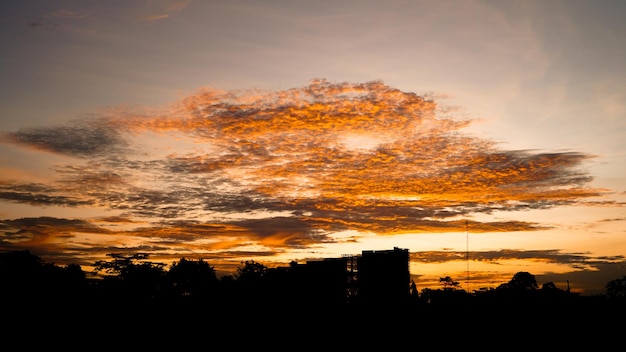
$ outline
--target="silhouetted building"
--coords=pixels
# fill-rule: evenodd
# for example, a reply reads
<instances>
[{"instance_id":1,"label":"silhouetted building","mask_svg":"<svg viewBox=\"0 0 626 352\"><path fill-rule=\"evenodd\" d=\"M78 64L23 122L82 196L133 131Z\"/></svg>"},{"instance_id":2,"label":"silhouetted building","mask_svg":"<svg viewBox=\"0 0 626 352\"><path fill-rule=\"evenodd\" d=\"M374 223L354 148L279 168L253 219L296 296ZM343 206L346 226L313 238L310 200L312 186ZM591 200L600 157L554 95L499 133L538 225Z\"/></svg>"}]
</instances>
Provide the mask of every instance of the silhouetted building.
<instances>
[{"instance_id":1,"label":"silhouetted building","mask_svg":"<svg viewBox=\"0 0 626 352\"><path fill-rule=\"evenodd\" d=\"M357 264L358 270L357 275L358 297L358 301L363 304L392 305L406 303L410 297L410 287L409 254L408 249L401 249L396 247L392 250L371 250L363 251L360 257L357 258Z\"/></svg>"},{"instance_id":2,"label":"silhouetted building","mask_svg":"<svg viewBox=\"0 0 626 352\"><path fill-rule=\"evenodd\" d=\"M307 262L301 271L306 279L307 285L305 293L310 302L313 302L326 305L337 305L347 303L348 282L346 278L347 260L343 258L328 258L323 260Z\"/></svg>"},{"instance_id":3,"label":"silhouetted building","mask_svg":"<svg viewBox=\"0 0 626 352\"><path fill-rule=\"evenodd\" d=\"M294 276L298 278L297 290L304 301L312 303L329 304L361 303L366 304L392 304L405 303L410 297L410 287L409 256L408 249L401 249L396 247L392 250L364 250L361 255L345 255L339 258L329 258L293 265L290 269Z\"/></svg>"}]
</instances>

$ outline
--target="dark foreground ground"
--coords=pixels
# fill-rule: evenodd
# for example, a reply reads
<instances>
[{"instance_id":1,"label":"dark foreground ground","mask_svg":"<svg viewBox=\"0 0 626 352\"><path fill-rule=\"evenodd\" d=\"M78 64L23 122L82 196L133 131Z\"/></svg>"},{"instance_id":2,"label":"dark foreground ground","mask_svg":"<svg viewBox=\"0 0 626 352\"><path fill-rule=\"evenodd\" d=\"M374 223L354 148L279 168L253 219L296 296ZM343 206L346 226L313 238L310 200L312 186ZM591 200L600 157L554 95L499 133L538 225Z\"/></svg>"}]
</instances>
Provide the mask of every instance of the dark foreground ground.
<instances>
[{"instance_id":1,"label":"dark foreground ground","mask_svg":"<svg viewBox=\"0 0 626 352\"><path fill-rule=\"evenodd\" d=\"M583 303L553 302L549 304L537 305L511 302L496 304L349 306L287 306L271 305L231 306L182 304L160 305L140 303L57 304L53 302L12 305L8 301L3 310L3 342L5 346L14 346L4 351L31 350L79 350L83 351L134 350L182 351L187 350L301 350L381 349L385 351L429 349L453 350L467 348L485 350L586 350L595 351L622 346L626 325L625 305L591 301Z\"/></svg>"}]
</instances>

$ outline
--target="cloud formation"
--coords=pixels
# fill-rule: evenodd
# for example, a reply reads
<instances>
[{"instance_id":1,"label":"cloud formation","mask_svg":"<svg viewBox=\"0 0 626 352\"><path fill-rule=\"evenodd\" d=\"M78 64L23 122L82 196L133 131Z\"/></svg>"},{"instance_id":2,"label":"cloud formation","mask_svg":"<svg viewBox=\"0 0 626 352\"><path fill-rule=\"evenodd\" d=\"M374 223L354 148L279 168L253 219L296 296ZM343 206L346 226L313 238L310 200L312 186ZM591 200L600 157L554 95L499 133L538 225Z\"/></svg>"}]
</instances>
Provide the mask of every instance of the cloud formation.
<instances>
[{"instance_id":1,"label":"cloud formation","mask_svg":"<svg viewBox=\"0 0 626 352\"><path fill-rule=\"evenodd\" d=\"M148 22L168 19L172 15L183 10L189 6L193 0L144 0L133 2L108 3L98 6L93 4L73 3L69 9L56 6L70 4L49 4L41 7L36 15L28 19L27 23L30 27L48 30L61 30L67 32L79 34L94 34L100 22L107 23L106 20L118 21L123 20L131 22Z\"/></svg>"},{"instance_id":2,"label":"cloud formation","mask_svg":"<svg viewBox=\"0 0 626 352\"><path fill-rule=\"evenodd\" d=\"M18 180L0 179L0 200L44 206L87 207L116 212L106 222L101 219L84 220L108 234L126 236L137 240L135 249L145 246L162 255L178 258L196 253L226 256L250 251L269 256L295 248L314 248L317 244L358 240L359 235L344 239L334 235L346 231L384 236L411 233L463 232L471 215L571 205L602 193L586 186L592 179L581 166L593 156L577 152L536 152L525 150L499 150L494 142L461 133L472 121L440 116L434 99L390 87L379 81L360 83L335 83L317 79L302 87L278 91L200 89L158 112L139 112L121 109L89 119L73 120L66 125L25 129L2 134L3 143L68 156L67 164L57 165L49 184L22 183ZM547 228L544 224L519 221L484 222L470 219L472 232L536 231ZM4 243L16 246L35 219L4 220ZM63 237L84 231L84 225L77 225L74 231L66 230L72 224L63 224Z\"/></svg>"},{"instance_id":3,"label":"cloud formation","mask_svg":"<svg viewBox=\"0 0 626 352\"><path fill-rule=\"evenodd\" d=\"M90 121L78 121L74 124L69 126L60 126L40 128L34 128L22 129L16 132L6 134L5 138L10 142L47 151L79 157L91 157L103 154L112 154L116 152L116 149L121 148L125 143L114 129L108 126L103 125L97 120Z\"/></svg>"}]
</instances>

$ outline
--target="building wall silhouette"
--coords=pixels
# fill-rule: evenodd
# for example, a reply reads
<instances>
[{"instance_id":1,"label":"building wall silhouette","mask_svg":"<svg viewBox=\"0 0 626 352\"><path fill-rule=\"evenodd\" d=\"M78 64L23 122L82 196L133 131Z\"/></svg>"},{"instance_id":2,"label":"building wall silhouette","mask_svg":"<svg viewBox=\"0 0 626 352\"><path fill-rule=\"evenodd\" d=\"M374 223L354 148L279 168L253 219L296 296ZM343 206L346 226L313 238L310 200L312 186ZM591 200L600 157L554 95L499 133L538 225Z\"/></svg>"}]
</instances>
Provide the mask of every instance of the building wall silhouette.
<instances>
[{"instance_id":1,"label":"building wall silhouette","mask_svg":"<svg viewBox=\"0 0 626 352\"><path fill-rule=\"evenodd\" d=\"M371 304L382 304L389 305L407 302L410 296L409 250L396 247L392 250L365 250L359 255L345 255L339 258L329 258L307 262L293 267L297 269L297 275L306 286L302 286L300 291L304 294L306 301L324 304L343 304L348 303Z\"/></svg>"},{"instance_id":2,"label":"building wall silhouette","mask_svg":"<svg viewBox=\"0 0 626 352\"><path fill-rule=\"evenodd\" d=\"M390 305L407 302L410 296L410 287L409 254L408 249L401 249L396 247L392 250L367 250L362 252L361 256L357 258L357 262L358 274L357 272L358 301L363 304L379 304Z\"/></svg>"}]
</instances>

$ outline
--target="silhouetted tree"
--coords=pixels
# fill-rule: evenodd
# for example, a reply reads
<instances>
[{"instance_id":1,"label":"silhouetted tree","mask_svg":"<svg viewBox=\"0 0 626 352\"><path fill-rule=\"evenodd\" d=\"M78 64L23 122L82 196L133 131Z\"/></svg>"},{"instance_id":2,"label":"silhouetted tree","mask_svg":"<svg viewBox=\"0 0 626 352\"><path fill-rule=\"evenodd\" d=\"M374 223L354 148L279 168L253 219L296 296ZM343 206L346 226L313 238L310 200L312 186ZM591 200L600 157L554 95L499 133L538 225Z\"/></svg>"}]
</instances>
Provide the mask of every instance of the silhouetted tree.
<instances>
[{"instance_id":1,"label":"silhouetted tree","mask_svg":"<svg viewBox=\"0 0 626 352\"><path fill-rule=\"evenodd\" d=\"M495 294L491 297L493 301L506 305L509 309L514 309L518 312L515 314L528 314L531 312L528 308L538 303L540 297L537 282L534 275L524 271L516 273L509 282L499 285L496 289Z\"/></svg>"},{"instance_id":2,"label":"silhouetted tree","mask_svg":"<svg viewBox=\"0 0 626 352\"><path fill-rule=\"evenodd\" d=\"M217 290L218 279L215 270L208 263L201 259L196 261L187 259L183 257L177 262L173 263L167 272L168 283L174 296L180 298L185 297L195 299L202 299L207 298Z\"/></svg>"},{"instance_id":3,"label":"silhouetted tree","mask_svg":"<svg viewBox=\"0 0 626 352\"><path fill-rule=\"evenodd\" d=\"M622 301L626 300L626 275L619 279L615 279L608 282L605 287L607 296L609 299Z\"/></svg>"},{"instance_id":4,"label":"silhouetted tree","mask_svg":"<svg viewBox=\"0 0 626 352\"><path fill-rule=\"evenodd\" d=\"M235 277L237 296L241 303L252 304L258 303L262 298L264 288L262 280L268 268L264 265L253 260L250 260L242 262L243 266L238 268Z\"/></svg>"},{"instance_id":5,"label":"silhouetted tree","mask_svg":"<svg viewBox=\"0 0 626 352\"><path fill-rule=\"evenodd\" d=\"M0 253L0 284L2 288L0 292L0 299L10 300L14 304L21 302L28 302L23 307L35 308L50 307L61 307L81 301L86 293L87 285L86 277L80 266L76 264L70 264L64 267L58 266L53 263L47 263L27 250Z\"/></svg>"},{"instance_id":6,"label":"silhouetted tree","mask_svg":"<svg viewBox=\"0 0 626 352\"><path fill-rule=\"evenodd\" d=\"M27 249L23 251L12 251L0 254L0 279L3 287L0 293L6 298L27 300L36 295L40 295L45 286L45 264L43 260L37 256L31 254Z\"/></svg>"},{"instance_id":7,"label":"silhouetted tree","mask_svg":"<svg viewBox=\"0 0 626 352\"><path fill-rule=\"evenodd\" d=\"M419 298L419 293L415 282L413 281L415 280L411 280L410 290L411 302L416 303L414 302L418 302Z\"/></svg>"},{"instance_id":8,"label":"silhouetted tree","mask_svg":"<svg viewBox=\"0 0 626 352\"><path fill-rule=\"evenodd\" d=\"M498 287L502 289L525 290L534 290L538 289L538 285L534 275L524 271L516 273L508 283L502 284Z\"/></svg>"},{"instance_id":9,"label":"silhouetted tree","mask_svg":"<svg viewBox=\"0 0 626 352\"><path fill-rule=\"evenodd\" d=\"M543 284L541 290L544 291L554 291L559 290L553 282L547 282Z\"/></svg>"},{"instance_id":10,"label":"silhouetted tree","mask_svg":"<svg viewBox=\"0 0 626 352\"><path fill-rule=\"evenodd\" d=\"M466 304L470 302L471 297L465 290L448 288L444 289L435 289L425 288L421 290L419 303L435 306L439 309L445 307L457 307L462 304Z\"/></svg>"},{"instance_id":11,"label":"silhouetted tree","mask_svg":"<svg viewBox=\"0 0 626 352\"><path fill-rule=\"evenodd\" d=\"M542 285L540 292L540 300L546 309L547 310L551 309L555 309L561 307L572 304L574 300L578 298L578 294L572 293L568 290L564 290L560 289L552 282L547 282Z\"/></svg>"},{"instance_id":12,"label":"silhouetted tree","mask_svg":"<svg viewBox=\"0 0 626 352\"><path fill-rule=\"evenodd\" d=\"M117 293L123 296L120 298L133 299L139 299L143 300L148 299L153 300L159 295L165 272L164 268L166 264L146 261L150 255L143 253L123 254L117 253L106 254L114 259L111 261L97 261L94 265L94 272L99 273L103 271L108 274L103 284L118 291Z\"/></svg>"},{"instance_id":13,"label":"silhouetted tree","mask_svg":"<svg viewBox=\"0 0 626 352\"><path fill-rule=\"evenodd\" d=\"M54 270L56 271L55 280L55 286L59 287L60 292L65 300L81 299L85 298L84 295L87 294L88 283L86 274L82 269L80 265L72 263L62 267L55 266Z\"/></svg>"},{"instance_id":14,"label":"silhouetted tree","mask_svg":"<svg viewBox=\"0 0 626 352\"><path fill-rule=\"evenodd\" d=\"M440 284L442 285L444 290L449 290L459 288L457 287L461 284L458 282L453 280L450 276L445 276L447 277L441 278L439 280Z\"/></svg>"},{"instance_id":15,"label":"silhouetted tree","mask_svg":"<svg viewBox=\"0 0 626 352\"><path fill-rule=\"evenodd\" d=\"M254 261L255 260L250 260L242 262L243 266L237 269L236 280L238 282L245 285L254 285L259 283L266 272L268 268L264 265Z\"/></svg>"}]
</instances>

